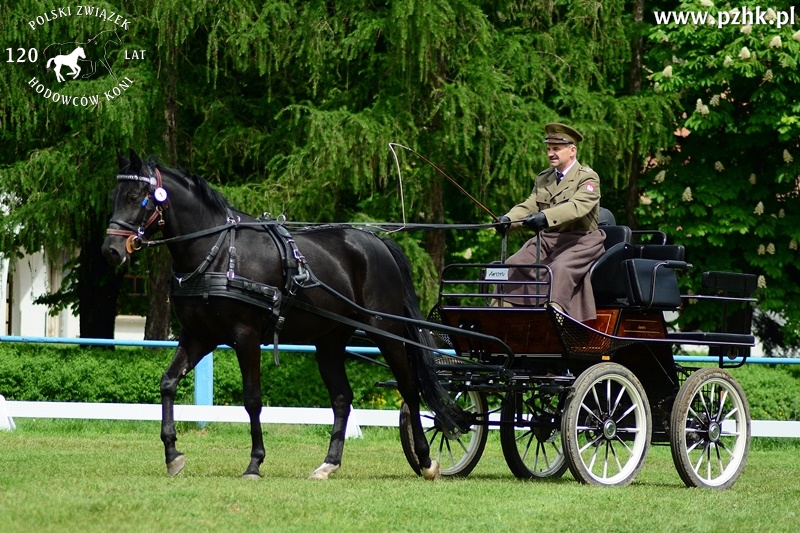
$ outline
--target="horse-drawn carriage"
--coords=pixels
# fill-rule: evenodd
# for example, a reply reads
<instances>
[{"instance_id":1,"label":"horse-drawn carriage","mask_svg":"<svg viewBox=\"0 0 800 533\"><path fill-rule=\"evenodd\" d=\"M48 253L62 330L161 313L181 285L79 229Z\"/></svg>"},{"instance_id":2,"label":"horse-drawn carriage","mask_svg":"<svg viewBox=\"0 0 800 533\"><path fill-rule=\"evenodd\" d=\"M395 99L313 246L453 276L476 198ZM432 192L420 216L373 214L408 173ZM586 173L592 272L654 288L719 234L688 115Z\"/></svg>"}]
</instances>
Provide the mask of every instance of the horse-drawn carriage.
<instances>
[{"instance_id":1,"label":"horse-drawn carriage","mask_svg":"<svg viewBox=\"0 0 800 533\"><path fill-rule=\"evenodd\" d=\"M624 226L606 226L605 252L588 271L595 291L598 318L588 323L577 322L549 301L549 268L543 265L527 265L541 274L529 282L513 282L507 272L525 265L465 264L447 266L442 276L439 303L425 321L416 303L408 261L393 242L348 226L329 226L289 233L280 220L255 218L235 210L201 178L142 160L132 150L130 160L120 156L113 211L103 252L113 264L123 264L142 246L168 245L173 261L171 300L182 329L174 360L161 379L163 439L168 476L182 471L186 458L176 448L173 408L177 383L208 353L222 343L234 347L240 364L252 441L250 461L243 477L257 478L265 455L261 427L261 344L314 342L319 368L329 392L335 417L327 456L311 477L323 480L340 467L346 426L353 394L344 371L347 342L360 329L377 345L397 379L395 384L405 400L400 422L402 447L411 466L426 478L437 478L442 461L445 475L467 475L479 461L490 427L498 427L505 459L516 477L559 477L568 467L579 481L603 485L629 484L641 469L651 442L670 443L677 470L687 485L727 489L740 476L749 450L750 420L747 402L739 384L724 369L730 356L745 355L755 339L750 335L750 307L756 283L753 275L707 272L702 281L711 294L690 297L719 301L725 309L744 305L744 318L735 324L723 317L721 332L669 332L663 315L682 306L675 270L688 267L681 246L634 243L632 231ZM688 369L675 363L671 348L681 344L706 345L719 357L718 368ZM531 282L529 306L506 306L506 286ZM434 415L426 432L420 419L420 393ZM434 345L433 336L440 338L446 349ZM163 239L150 240L160 230Z\"/></svg>"},{"instance_id":2,"label":"horse-drawn carriage","mask_svg":"<svg viewBox=\"0 0 800 533\"><path fill-rule=\"evenodd\" d=\"M437 334L452 351L453 357L442 356L437 368L441 380L472 419L469 432L450 432L435 421L428 429L429 439L442 464L443 475L464 476L470 473L482 455L489 427L499 428L502 451L510 470L519 478L559 477L569 468L575 478L589 484L618 485L630 483L640 471L651 443L669 443L676 468L687 486L727 488L737 481L749 451L750 421L748 405L740 385L723 367L739 365L754 342L750 327L756 280L754 275L710 271L703 275L703 287L711 294L681 296L675 271L691 267L684 261L684 247L666 244L666 238L661 232L632 232L627 226L601 226L606 233L605 252L589 270L597 308L597 319L579 323L549 301L550 268L540 264L525 267L541 272L534 281L510 281L509 270L524 267L502 263L449 265L443 272L439 300L428 319L459 331ZM687 298L719 303L721 332L670 332L664 314L678 311ZM675 345L709 346L710 353L718 355L718 367L697 369L681 366L672 358ZM504 289L520 283L531 283L529 305L505 306ZM408 460L414 465L413 448L401 413L401 437ZM636 233L659 237L656 244L635 244ZM486 398L498 398L490 409Z\"/></svg>"}]
</instances>

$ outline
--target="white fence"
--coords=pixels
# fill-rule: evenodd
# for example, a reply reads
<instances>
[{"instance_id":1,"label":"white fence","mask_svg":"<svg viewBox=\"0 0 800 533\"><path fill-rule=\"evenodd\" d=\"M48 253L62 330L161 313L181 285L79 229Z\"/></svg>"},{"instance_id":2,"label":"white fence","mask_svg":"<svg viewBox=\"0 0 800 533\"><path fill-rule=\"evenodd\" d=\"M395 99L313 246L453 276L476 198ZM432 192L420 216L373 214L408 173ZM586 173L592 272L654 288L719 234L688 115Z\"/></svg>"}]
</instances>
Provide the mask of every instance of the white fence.
<instances>
[{"instance_id":1,"label":"white fence","mask_svg":"<svg viewBox=\"0 0 800 533\"><path fill-rule=\"evenodd\" d=\"M0 395L0 428L13 425L13 418L53 418L161 421L161 406L157 404L136 404L55 402L4 401ZM175 405L175 420L201 422L250 422L243 406L214 406L208 389L213 388L213 353L195 369L196 400L203 405ZM266 407L262 409L261 420L262 424L290 424L331 425L333 421L332 411L328 408ZM377 410L353 409L348 423L347 436L361 436L361 426L375 426L392 427L398 425L399 410ZM131 345L157 347L173 347L178 344L173 341L133 341L51 338L32 338L0 336L0 342L33 342L66 344ZM751 422L752 437L777 437L800 438L800 421L782 421L755 420ZM750 357L747 362L755 364L800 364L800 359ZM675 356L677 362L716 362L716 357ZM280 351L314 352L314 346L281 346ZM347 348L351 351L374 354L378 351L373 348ZM269 353L273 350L270 345L262 348ZM10 421L3 425L4 417Z\"/></svg>"}]
</instances>

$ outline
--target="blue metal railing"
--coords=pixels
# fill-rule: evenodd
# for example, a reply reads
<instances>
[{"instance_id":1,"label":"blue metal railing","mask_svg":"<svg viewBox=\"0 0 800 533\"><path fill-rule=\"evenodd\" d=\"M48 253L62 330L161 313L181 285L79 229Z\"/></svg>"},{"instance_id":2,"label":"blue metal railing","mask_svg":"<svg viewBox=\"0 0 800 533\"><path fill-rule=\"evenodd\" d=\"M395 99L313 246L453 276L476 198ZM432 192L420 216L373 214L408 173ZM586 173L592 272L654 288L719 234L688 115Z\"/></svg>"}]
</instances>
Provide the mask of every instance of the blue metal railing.
<instances>
[{"instance_id":1,"label":"blue metal railing","mask_svg":"<svg viewBox=\"0 0 800 533\"><path fill-rule=\"evenodd\" d=\"M178 341L141 341L110 339L95 339L52 337L22 336L0 336L0 342L85 345L98 346L117 346L163 348L177 348ZM203 358L194 370L195 398L195 405L213 405L213 352ZM747 357L746 364L752 364L791 365L800 364L800 358L774 357ZM684 363L718 363L719 357L706 356L674 355L674 361ZM279 345L279 350L285 352L297 352L312 353L316 351L316 347L312 345ZM376 347L347 347L350 352L362 355L376 355L380 353ZM273 345L261 345L262 351L273 351ZM732 364L742 362L742 357L731 359L725 359ZM217 349L233 349L226 345L220 345ZM447 353L453 350L442 350Z\"/></svg>"}]
</instances>

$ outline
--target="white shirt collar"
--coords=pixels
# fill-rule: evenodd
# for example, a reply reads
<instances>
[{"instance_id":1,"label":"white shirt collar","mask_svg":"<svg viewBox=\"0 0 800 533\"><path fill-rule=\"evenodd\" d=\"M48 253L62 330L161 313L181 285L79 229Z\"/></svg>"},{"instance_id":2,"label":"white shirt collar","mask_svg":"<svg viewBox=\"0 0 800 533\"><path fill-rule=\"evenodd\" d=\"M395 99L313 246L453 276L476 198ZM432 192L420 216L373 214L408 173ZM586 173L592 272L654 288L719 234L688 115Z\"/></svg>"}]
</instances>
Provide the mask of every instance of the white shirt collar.
<instances>
[{"instance_id":1,"label":"white shirt collar","mask_svg":"<svg viewBox=\"0 0 800 533\"><path fill-rule=\"evenodd\" d=\"M562 173L563 176L567 176L566 175L571 169L575 164L578 161L576 160L571 163Z\"/></svg>"}]
</instances>

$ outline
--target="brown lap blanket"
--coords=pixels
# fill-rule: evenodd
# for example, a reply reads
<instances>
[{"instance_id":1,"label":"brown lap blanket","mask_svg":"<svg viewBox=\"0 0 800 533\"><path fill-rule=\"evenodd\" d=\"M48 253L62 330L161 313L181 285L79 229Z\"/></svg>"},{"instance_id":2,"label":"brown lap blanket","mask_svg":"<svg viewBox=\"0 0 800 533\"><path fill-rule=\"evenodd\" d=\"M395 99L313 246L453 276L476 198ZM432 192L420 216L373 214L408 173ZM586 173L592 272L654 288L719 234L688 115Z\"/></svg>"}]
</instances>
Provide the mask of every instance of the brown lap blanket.
<instances>
[{"instance_id":1,"label":"brown lap blanket","mask_svg":"<svg viewBox=\"0 0 800 533\"><path fill-rule=\"evenodd\" d=\"M550 266L553 273L550 300L558 304L571 316L577 320L584 321L596 318L595 303L590 280L586 274L591 266L604 252L605 233L600 230L591 232L567 232L563 233L543 232L539 234L541 238L541 249L538 263ZM536 245L537 238L535 237L525 243L518 252L507 259L506 264L537 264ZM536 274L533 269L517 268L509 270L509 280L514 281L536 280ZM534 294L536 289L534 285L505 285L504 290L505 294L520 295ZM532 298L506 298L506 302L512 305L534 305L537 301Z\"/></svg>"}]
</instances>

